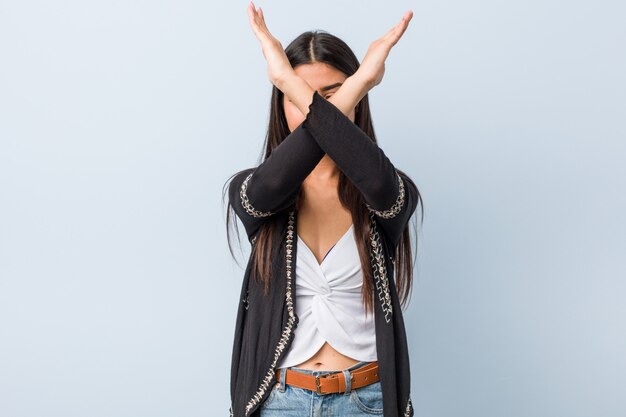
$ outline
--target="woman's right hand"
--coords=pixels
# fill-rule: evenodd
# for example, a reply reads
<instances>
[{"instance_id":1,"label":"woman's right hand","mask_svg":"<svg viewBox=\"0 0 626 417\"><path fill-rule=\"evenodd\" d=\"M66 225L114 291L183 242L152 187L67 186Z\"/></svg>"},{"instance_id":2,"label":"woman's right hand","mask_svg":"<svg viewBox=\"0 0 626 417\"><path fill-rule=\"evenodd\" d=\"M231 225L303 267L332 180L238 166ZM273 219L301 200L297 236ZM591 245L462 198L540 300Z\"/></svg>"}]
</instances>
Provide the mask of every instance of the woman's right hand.
<instances>
[{"instance_id":1,"label":"woman's right hand","mask_svg":"<svg viewBox=\"0 0 626 417\"><path fill-rule=\"evenodd\" d=\"M251 0L248 7L248 12L250 25L255 35L261 43L262 51L268 65L268 76L272 84L276 85L293 73L295 73L280 42L270 33L265 23L262 8L256 8Z\"/></svg>"},{"instance_id":2,"label":"woman's right hand","mask_svg":"<svg viewBox=\"0 0 626 417\"><path fill-rule=\"evenodd\" d=\"M391 49L398 41L405 31L414 13L410 10L405 13L400 21L383 36L371 43L365 56L356 73L356 77L365 81L372 88L381 82L385 69L384 63Z\"/></svg>"}]
</instances>

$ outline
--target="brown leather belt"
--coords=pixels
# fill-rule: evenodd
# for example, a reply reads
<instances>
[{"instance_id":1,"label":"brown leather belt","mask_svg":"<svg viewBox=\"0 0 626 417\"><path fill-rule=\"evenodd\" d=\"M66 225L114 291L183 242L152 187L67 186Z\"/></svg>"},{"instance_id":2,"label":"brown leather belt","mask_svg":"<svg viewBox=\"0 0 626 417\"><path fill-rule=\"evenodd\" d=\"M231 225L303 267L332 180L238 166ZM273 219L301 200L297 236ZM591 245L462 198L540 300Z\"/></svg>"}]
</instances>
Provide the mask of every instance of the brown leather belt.
<instances>
[{"instance_id":1,"label":"brown leather belt","mask_svg":"<svg viewBox=\"0 0 626 417\"><path fill-rule=\"evenodd\" d=\"M321 395L335 393L344 393L347 387L345 377L342 371L326 374L316 375L300 372L287 368L285 378L285 383L289 385L310 390L315 392ZM350 371L351 385L351 389L356 389L379 381L378 368L378 363L376 360L361 367ZM277 381L280 381L280 375L283 370L279 368L275 373Z\"/></svg>"}]
</instances>

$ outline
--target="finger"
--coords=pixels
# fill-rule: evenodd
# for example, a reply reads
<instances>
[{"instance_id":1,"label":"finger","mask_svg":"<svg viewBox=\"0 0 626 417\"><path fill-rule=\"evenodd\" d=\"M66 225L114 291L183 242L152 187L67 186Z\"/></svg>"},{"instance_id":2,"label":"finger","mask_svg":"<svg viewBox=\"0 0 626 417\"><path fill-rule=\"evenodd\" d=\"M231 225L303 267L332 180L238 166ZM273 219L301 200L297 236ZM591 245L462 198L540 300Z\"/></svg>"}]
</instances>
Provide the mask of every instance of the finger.
<instances>
[{"instance_id":1,"label":"finger","mask_svg":"<svg viewBox=\"0 0 626 417\"><path fill-rule=\"evenodd\" d=\"M247 11L249 23L254 33L255 32L256 34L256 23L255 25L252 9L251 3L250 5L249 3Z\"/></svg>"},{"instance_id":2,"label":"finger","mask_svg":"<svg viewBox=\"0 0 626 417\"><path fill-rule=\"evenodd\" d=\"M263 20L261 19L259 9L253 7L253 13L254 19L257 24L260 27L262 27L262 24Z\"/></svg>"},{"instance_id":3,"label":"finger","mask_svg":"<svg viewBox=\"0 0 626 417\"><path fill-rule=\"evenodd\" d=\"M260 38L263 34L262 28L260 23L260 19L257 12L254 7L254 6L251 0L248 6L248 12L250 24L256 36L260 39Z\"/></svg>"},{"instance_id":4,"label":"finger","mask_svg":"<svg viewBox=\"0 0 626 417\"><path fill-rule=\"evenodd\" d=\"M394 45L405 32L409 22L413 16L413 12L410 10L405 13L400 22L393 27L383 38L383 40L390 42Z\"/></svg>"},{"instance_id":5,"label":"finger","mask_svg":"<svg viewBox=\"0 0 626 417\"><path fill-rule=\"evenodd\" d=\"M398 33L396 41L403 35L406 30L413 15L413 12L409 10L403 17L400 23L399 29L396 31L400 33Z\"/></svg>"},{"instance_id":6,"label":"finger","mask_svg":"<svg viewBox=\"0 0 626 417\"><path fill-rule=\"evenodd\" d=\"M405 13L401 19L389 32L389 33L393 33L398 31L398 29L406 28L413 15L413 12L410 10Z\"/></svg>"},{"instance_id":7,"label":"finger","mask_svg":"<svg viewBox=\"0 0 626 417\"><path fill-rule=\"evenodd\" d=\"M252 2L250 2L247 9L249 20L250 25L256 34L257 29L257 25L255 20L253 6L252 7Z\"/></svg>"},{"instance_id":8,"label":"finger","mask_svg":"<svg viewBox=\"0 0 626 417\"><path fill-rule=\"evenodd\" d=\"M388 41L395 36L396 36L399 29L402 23L402 21L398 23L393 27L384 35L381 38L381 40L386 41Z\"/></svg>"},{"instance_id":9,"label":"finger","mask_svg":"<svg viewBox=\"0 0 626 417\"><path fill-rule=\"evenodd\" d=\"M395 30L398 25L397 23L396 25L387 31L381 38L381 39L385 39L389 37L394 30Z\"/></svg>"},{"instance_id":10,"label":"finger","mask_svg":"<svg viewBox=\"0 0 626 417\"><path fill-rule=\"evenodd\" d=\"M262 9L262 8L259 7L258 11L259 19L259 24L260 28L269 38L273 38L273 36L269 30L265 21L264 16Z\"/></svg>"},{"instance_id":11,"label":"finger","mask_svg":"<svg viewBox=\"0 0 626 417\"><path fill-rule=\"evenodd\" d=\"M251 0L248 6L248 10L249 14L258 25L262 20L259 13L260 7L258 10L255 6Z\"/></svg>"},{"instance_id":12,"label":"finger","mask_svg":"<svg viewBox=\"0 0 626 417\"><path fill-rule=\"evenodd\" d=\"M266 35L261 29L253 16L249 16L249 22L253 32L257 39L261 42L263 42L264 38Z\"/></svg>"},{"instance_id":13,"label":"finger","mask_svg":"<svg viewBox=\"0 0 626 417\"><path fill-rule=\"evenodd\" d=\"M256 11L252 2L248 3L247 12L251 22L254 22L255 20Z\"/></svg>"},{"instance_id":14,"label":"finger","mask_svg":"<svg viewBox=\"0 0 626 417\"><path fill-rule=\"evenodd\" d=\"M384 38L392 38L399 37L404 31L408 25L408 23L412 16L412 11L408 11L402 18L387 34Z\"/></svg>"},{"instance_id":15,"label":"finger","mask_svg":"<svg viewBox=\"0 0 626 417\"><path fill-rule=\"evenodd\" d=\"M269 35L269 30L265 21L264 16L262 9L262 8L259 7L258 12L260 20L261 27L265 29Z\"/></svg>"}]
</instances>

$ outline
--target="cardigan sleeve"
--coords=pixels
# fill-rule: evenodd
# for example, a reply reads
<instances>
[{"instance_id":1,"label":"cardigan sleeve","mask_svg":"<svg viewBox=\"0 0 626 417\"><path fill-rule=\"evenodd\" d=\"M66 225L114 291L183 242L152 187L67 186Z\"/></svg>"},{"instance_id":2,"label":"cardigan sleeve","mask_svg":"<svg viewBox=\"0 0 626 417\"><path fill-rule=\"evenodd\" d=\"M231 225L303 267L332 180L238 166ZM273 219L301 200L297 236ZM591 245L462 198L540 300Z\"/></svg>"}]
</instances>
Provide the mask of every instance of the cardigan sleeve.
<instances>
[{"instance_id":1,"label":"cardigan sleeve","mask_svg":"<svg viewBox=\"0 0 626 417\"><path fill-rule=\"evenodd\" d=\"M399 172L383 151L370 137L328 100L324 99L318 92L314 91L308 114L302 124L303 128L310 133L324 153L329 156L362 194L369 211L374 214L383 231L394 246L399 240L406 225L417 206L419 195L416 185L409 177Z\"/></svg>"},{"instance_id":2,"label":"cardigan sleeve","mask_svg":"<svg viewBox=\"0 0 626 417\"><path fill-rule=\"evenodd\" d=\"M316 142L306 130L300 124L281 142L261 164L254 168L249 168L239 172L231 181L229 185L229 201L238 217L242 222L251 242L262 224L272 216L294 203L299 193L301 184L323 157L324 153Z\"/></svg>"}]
</instances>

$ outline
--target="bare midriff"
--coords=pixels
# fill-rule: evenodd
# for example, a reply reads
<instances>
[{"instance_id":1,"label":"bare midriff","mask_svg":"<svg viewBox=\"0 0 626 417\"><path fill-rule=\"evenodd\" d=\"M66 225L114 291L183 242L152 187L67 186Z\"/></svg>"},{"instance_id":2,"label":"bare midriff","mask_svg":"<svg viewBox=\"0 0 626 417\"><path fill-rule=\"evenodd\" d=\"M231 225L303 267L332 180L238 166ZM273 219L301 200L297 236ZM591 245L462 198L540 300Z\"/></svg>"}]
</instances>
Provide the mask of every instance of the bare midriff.
<instances>
[{"instance_id":1,"label":"bare midriff","mask_svg":"<svg viewBox=\"0 0 626 417\"><path fill-rule=\"evenodd\" d=\"M329 344L326 341L323 346L309 359L302 363L294 366L298 368L312 370L344 370L359 362L359 361L344 355L337 351Z\"/></svg>"}]
</instances>

